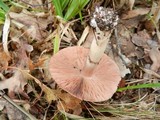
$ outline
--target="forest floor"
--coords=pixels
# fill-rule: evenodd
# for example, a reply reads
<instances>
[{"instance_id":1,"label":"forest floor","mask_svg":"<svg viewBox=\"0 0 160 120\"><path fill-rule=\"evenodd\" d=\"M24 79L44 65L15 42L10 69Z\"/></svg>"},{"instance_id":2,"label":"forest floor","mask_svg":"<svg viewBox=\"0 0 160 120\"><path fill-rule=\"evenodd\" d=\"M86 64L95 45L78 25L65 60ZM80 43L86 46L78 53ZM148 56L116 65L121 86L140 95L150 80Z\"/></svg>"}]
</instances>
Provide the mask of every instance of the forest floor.
<instances>
[{"instance_id":1,"label":"forest floor","mask_svg":"<svg viewBox=\"0 0 160 120\"><path fill-rule=\"evenodd\" d=\"M48 0L4 0L4 3L0 0L0 51L0 120L27 120L27 118L35 120L66 120L64 119L95 120L160 120L160 59L160 2L157 0L91 0L84 6L79 14L67 19L66 21L56 15L56 4ZM113 32L105 53L113 59L119 67L121 74L121 79L116 93L109 100L102 102L87 102L74 97L60 88L51 76L48 68L49 64L50 58L60 50L68 47L80 45L86 48L90 48L93 36L89 36L93 28L90 27L89 22L96 5L111 8L113 8L119 16L119 21ZM63 14L67 13L67 8L65 8Z\"/></svg>"}]
</instances>

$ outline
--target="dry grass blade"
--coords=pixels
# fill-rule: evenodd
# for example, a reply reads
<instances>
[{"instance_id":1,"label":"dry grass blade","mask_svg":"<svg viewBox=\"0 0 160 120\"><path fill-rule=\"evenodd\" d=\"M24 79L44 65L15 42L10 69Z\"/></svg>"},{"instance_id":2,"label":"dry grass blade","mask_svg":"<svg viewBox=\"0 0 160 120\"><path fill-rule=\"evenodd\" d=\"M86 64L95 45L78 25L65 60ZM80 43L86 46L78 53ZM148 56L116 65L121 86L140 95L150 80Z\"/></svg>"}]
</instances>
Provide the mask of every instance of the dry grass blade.
<instances>
[{"instance_id":1,"label":"dry grass blade","mask_svg":"<svg viewBox=\"0 0 160 120\"><path fill-rule=\"evenodd\" d=\"M2 38L4 53L5 51L7 55L10 56L10 54L8 50L8 37L10 29L10 19L8 15L9 14L4 15L6 16L5 22L3 28L3 34Z\"/></svg>"},{"instance_id":2,"label":"dry grass blade","mask_svg":"<svg viewBox=\"0 0 160 120\"><path fill-rule=\"evenodd\" d=\"M84 30L81 37L78 42L77 45L80 46L83 44L86 38L89 33L89 26L87 26Z\"/></svg>"}]
</instances>

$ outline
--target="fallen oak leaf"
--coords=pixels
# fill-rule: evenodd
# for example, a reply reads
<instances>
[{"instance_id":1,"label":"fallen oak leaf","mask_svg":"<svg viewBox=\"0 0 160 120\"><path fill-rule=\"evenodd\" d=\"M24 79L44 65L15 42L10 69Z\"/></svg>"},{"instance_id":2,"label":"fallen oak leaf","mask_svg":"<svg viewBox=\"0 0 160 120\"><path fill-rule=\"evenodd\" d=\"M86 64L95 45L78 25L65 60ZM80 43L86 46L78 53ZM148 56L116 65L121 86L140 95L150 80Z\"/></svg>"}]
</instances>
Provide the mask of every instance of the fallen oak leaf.
<instances>
[{"instance_id":1,"label":"fallen oak leaf","mask_svg":"<svg viewBox=\"0 0 160 120\"><path fill-rule=\"evenodd\" d=\"M14 68L15 70L14 69L14 73L11 78L5 79L5 78L1 81L0 82L0 90L7 89L8 89L8 95L12 98L16 97L14 95L14 93L19 93L23 96L27 98L28 98L28 96L24 91L23 93L24 87L27 83L27 78L25 77L28 77L24 75L26 74L23 74L22 70L27 70L28 66L28 58L26 52L25 46L23 45L25 45L22 41L17 45L19 45L19 49L17 51L17 56L19 60L17 64L19 64L18 67L7 67L10 68ZM27 72L29 72L28 70Z\"/></svg>"},{"instance_id":2,"label":"fallen oak leaf","mask_svg":"<svg viewBox=\"0 0 160 120\"><path fill-rule=\"evenodd\" d=\"M24 97L23 89L24 91L24 87L27 83L24 76L22 72L18 70L15 70L15 72L13 76L7 79L0 81L0 90L7 89L8 89L8 93L10 97L14 97L14 94L11 93L19 93L23 95Z\"/></svg>"}]
</instances>

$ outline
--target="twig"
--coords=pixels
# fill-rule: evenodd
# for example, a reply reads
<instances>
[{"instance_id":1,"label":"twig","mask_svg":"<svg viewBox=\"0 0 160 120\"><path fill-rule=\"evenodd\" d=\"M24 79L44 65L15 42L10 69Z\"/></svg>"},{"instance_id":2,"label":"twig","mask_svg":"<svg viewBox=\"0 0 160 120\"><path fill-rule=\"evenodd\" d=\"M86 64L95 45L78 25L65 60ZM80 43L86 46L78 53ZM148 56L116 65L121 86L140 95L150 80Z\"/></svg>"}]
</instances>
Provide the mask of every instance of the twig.
<instances>
[{"instance_id":1,"label":"twig","mask_svg":"<svg viewBox=\"0 0 160 120\"><path fill-rule=\"evenodd\" d=\"M6 95L5 96L4 92L0 91L0 95L7 101L15 107L24 114L31 120L37 120L37 119L26 111L21 107L18 105L13 101Z\"/></svg>"},{"instance_id":2,"label":"twig","mask_svg":"<svg viewBox=\"0 0 160 120\"><path fill-rule=\"evenodd\" d=\"M151 70L140 67L140 69L141 69L146 73L150 75L152 75L158 78L160 78L160 75L155 72Z\"/></svg>"}]
</instances>

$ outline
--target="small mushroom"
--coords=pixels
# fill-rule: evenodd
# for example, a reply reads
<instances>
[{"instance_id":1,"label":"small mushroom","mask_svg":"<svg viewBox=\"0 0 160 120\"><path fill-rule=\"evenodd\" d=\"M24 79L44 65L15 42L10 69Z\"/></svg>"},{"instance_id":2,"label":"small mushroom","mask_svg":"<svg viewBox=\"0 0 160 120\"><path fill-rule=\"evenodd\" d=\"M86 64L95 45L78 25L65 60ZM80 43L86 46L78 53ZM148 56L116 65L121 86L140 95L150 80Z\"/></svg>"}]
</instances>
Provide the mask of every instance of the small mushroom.
<instances>
[{"instance_id":1,"label":"small mushroom","mask_svg":"<svg viewBox=\"0 0 160 120\"><path fill-rule=\"evenodd\" d=\"M96 35L91 45L90 50L83 47L77 46L65 48L61 50L51 58L49 68L51 75L56 82L59 86L61 88L69 93L74 96L82 100L84 100L94 102L99 102L107 100L112 97L113 94L115 93L120 80L121 80L120 72L118 67L114 61L104 53L105 49L110 38L112 32L111 25L109 25L109 30L107 26L107 31L101 31L98 25L96 26L95 27L95 35ZM97 11L98 7L96 10L96 14L98 12ZM106 16L108 15L104 14L102 14Z\"/></svg>"}]
</instances>

